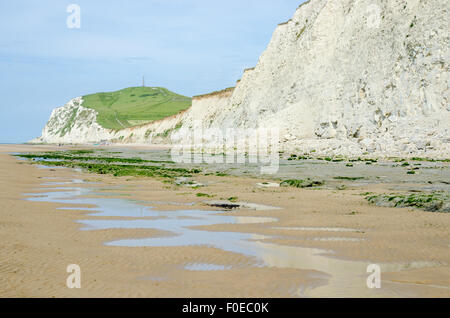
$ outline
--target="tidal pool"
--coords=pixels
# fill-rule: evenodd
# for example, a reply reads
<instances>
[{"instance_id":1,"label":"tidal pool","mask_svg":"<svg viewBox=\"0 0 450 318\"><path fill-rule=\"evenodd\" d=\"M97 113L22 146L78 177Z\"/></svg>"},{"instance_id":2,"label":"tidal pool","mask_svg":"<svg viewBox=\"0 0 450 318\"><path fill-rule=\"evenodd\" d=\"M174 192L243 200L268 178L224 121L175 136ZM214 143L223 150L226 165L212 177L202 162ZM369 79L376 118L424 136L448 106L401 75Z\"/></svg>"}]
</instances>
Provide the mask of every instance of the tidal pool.
<instances>
[{"instance_id":1,"label":"tidal pool","mask_svg":"<svg viewBox=\"0 0 450 318\"><path fill-rule=\"evenodd\" d=\"M229 224L251 224L274 223L278 219L269 217L248 217L234 216L233 213L222 211L207 211L195 209L180 209L176 205L172 211L160 211L153 207L146 206L147 202L115 197L100 197L103 193L96 188L80 187L80 180L74 179L65 187L44 188L47 192L27 194L29 201L61 203L63 207L59 210L77 210L90 211L89 215L95 217L109 217L109 219L87 219L78 221L82 226L81 230L122 229L154 229L169 233L170 236L115 240L103 243L108 246L137 247L160 247L201 246L218 248L224 251L245 255L254 261L249 266L311 270L321 272L328 281L327 285L312 288L300 287L294 294L298 296L323 296L346 297L350 295L361 297L382 296L398 296L398 288L385 288L381 290L368 289L366 282L368 275L367 270L368 262L349 261L336 258L333 252L321 249L281 245L267 242L266 239L276 239L277 237L238 232L210 231L197 228L202 226ZM210 271L231 270L231 266L216 264L196 263L184 265L184 269L194 271ZM429 263L409 263L407 264L379 264L383 272L397 271L405 269L435 266ZM326 227L314 228L302 227L284 228L290 232L296 231L352 232L356 229ZM61 183L45 183L49 185L60 185Z\"/></svg>"}]
</instances>

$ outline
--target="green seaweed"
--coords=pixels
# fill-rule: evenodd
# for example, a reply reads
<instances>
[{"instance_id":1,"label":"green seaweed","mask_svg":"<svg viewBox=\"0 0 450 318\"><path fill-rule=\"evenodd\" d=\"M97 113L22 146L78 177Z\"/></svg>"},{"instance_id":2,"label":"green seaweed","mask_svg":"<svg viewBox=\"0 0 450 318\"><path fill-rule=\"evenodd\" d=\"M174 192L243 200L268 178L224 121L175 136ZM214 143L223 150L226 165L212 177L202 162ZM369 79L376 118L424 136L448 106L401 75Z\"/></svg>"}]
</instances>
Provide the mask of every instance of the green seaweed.
<instances>
[{"instance_id":1,"label":"green seaweed","mask_svg":"<svg viewBox=\"0 0 450 318\"><path fill-rule=\"evenodd\" d=\"M348 180L353 181L365 179L365 177L352 177L336 176L338 177L334 177L333 179L338 180Z\"/></svg>"},{"instance_id":2,"label":"green seaweed","mask_svg":"<svg viewBox=\"0 0 450 318\"><path fill-rule=\"evenodd\" d=\"M120 164L87 163L83 162L69 161L36 161L33 163L49 166L76 168L80 168L92 173L113 175L117 177L126 176L156 177L171 179L179 177L192 177L192 175L200 173L202 171L198 169L168 168L160 166L138 165L126 164L128 165Z\"/></svg>"},{"instance_id":3,"label":"green seaweed","mask_svg":"<svg viewBox=\"0 0 450 318\"><path fill-rule=\"evenodd\" d=\"M282 187L288 187L305 188L318 187L324 185L324 182L322 181L313 180L309 178L305 179L307 180L300 180L296 179L286 180L280 183L281 188Z\"/></svg>"},{"instance_id":4,"label":"green seaweed","mask_svg":"<svg viewBox=\"0 0 450 318\"><path fill-rule=\"evenodd\" d=\"M411 207L420 209L431 212L450 212L450 208L444 205L450 201L449 195L444 193L438 192L432 193L423 193L403 194L405 195L397 194L389 194L371 195L366 197L369 203L374 204L381 206L396 207Z\"/></svg>"}]
</instances>

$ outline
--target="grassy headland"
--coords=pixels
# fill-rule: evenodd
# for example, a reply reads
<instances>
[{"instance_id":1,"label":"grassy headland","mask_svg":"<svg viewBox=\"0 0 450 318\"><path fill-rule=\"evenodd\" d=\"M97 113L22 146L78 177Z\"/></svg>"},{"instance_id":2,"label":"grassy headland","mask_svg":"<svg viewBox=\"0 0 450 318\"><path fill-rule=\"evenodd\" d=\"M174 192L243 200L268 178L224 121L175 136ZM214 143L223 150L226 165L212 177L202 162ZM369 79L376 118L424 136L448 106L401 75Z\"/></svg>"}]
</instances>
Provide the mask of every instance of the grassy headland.
<instances>
[{"instance_id":1,"label":"grassy headland","mask_svg":"<svg viewBox=\"0 0 450 318\"><path fill-rule=\"evenodd\" d=\"M157 87L132 87L113 92L105 93L100 93L83 96L83 106L87 108L93 109L98 112L97 122L103 127L109 129L121 129L136 126L168 117L187 109L191 106L191 98L174 93L165 88Z\"/></svg>"}]
</instances>

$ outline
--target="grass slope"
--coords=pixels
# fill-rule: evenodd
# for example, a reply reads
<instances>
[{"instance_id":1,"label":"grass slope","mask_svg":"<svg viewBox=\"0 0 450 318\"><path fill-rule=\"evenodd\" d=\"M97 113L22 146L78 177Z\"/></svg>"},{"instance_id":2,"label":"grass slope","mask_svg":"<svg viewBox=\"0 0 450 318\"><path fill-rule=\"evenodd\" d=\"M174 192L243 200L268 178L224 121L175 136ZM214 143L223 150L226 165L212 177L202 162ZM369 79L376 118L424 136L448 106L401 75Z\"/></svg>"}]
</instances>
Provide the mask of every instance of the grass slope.
<instances>
[{"instance_id":1,"label":"grass slope","mask_svg":"<svg viewBox=\"0 0 450 318\"><path fill-rule=\"evenodd\" d=\"M83 96L83 106L98 111L97 121L102 127L116 130L135 126L169 117L189 108L191 105L191 98L174 93L164 88L156 87L132 87L114 92L104 93L100 93Z\"/></svg>"}]
</instances>

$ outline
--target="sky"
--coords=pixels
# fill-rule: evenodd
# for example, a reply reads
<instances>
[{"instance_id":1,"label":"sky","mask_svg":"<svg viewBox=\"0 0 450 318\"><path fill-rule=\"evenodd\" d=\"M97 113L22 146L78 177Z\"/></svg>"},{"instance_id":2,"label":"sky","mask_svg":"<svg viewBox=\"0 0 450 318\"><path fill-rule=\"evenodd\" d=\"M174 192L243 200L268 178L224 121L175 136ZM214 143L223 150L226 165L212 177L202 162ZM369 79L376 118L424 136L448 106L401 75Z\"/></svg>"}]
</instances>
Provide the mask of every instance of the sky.
<instances>
[{"instance_id":1,"label":"sky","mask_svg":"<svg viewBox=\"0 0 450 318\"><path fill-rule=\"evenodd\" d=\"M72 98L92 93L113 91L128 87L141 85L143 75L147 86L162 86L182 95L193 96L234 86L245 68L254 67L269 42L277 24L289 20L303 0L117 0L113 1L95 0L14 0L16 1L0 1L0 143L16 143L25 142L39 136L53 109L62 106ZM71 14L67 9L72 3L80 7L80 28L69 28L66 21Z\"/></svg>"}]
</instances>

